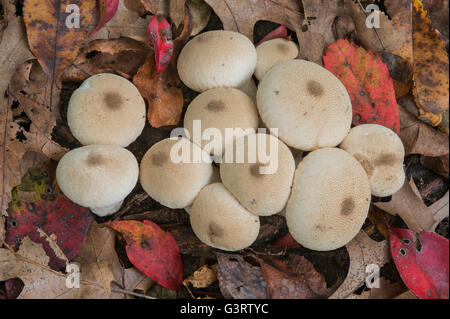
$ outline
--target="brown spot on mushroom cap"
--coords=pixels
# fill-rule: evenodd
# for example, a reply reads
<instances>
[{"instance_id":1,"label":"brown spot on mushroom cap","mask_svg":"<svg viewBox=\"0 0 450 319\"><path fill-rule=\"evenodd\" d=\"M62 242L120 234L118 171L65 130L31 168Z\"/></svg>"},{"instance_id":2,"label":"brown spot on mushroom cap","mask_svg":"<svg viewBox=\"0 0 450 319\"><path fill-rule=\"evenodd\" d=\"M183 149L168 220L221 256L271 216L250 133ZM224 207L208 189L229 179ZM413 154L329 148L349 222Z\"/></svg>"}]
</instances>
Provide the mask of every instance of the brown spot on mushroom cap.
<instances>
[{"instance_id":1,"label":"brown spot on mushroom cap","mask_svg":"<svg viewBox=\"0 0 450 319\"><path fill-rule=\"evenodd\" d=\"M163 166L164 163L167 162L168 158L167 154L163 153L164 152L160 152L152 155L151 159L153 163L157 166Z\"/></svg>"},{"instance_id":2,"label":"brown spot on mushroom cap","mask_svg":"<svg viewBox=\"0 0 450 319\"><path fill-rule=\"evenodd\" d=\"M307 82L307 90L309 94L315 97L319 97L323 95L324 91L323 87L318 81L312 80Z\"/></svg>"},{"instance_id":3,"label":"brown spot on mushroom cap","mask_svg":"<svg viewBox=\"0 0 450 319\"><path fill-rule=\"evenodd\" d=\"M113 110L118 109L122 106L123 102L122 96L119 94L115 92L107 92L109 93L105 93L104 98L105 105L109 108Z\"/></svg>"},{"instance_id":4,"label":"brown spot on mushroom cap","mask_svg":"<svg viewBox=\"0 0 450 319\"><path fill-rule=\"evenodd\" d=\"M365 156L359 153L355 153L354 155L353 153L354 158L359 162L366 172L369 178L373 175L374 169L369 159Z\"/></svg>"},{"instance_id":5,"label":"brown spot on mushroom cap","mask_svg":"<svg viewBox=\"0 0 450 319\"><path fill-rule=\"evenodd\" d=\"M390 154L382 154L377 157L374 162L375 165L386 166L386 165L388 166L395 165L399 160L396 154L388 153Z\"/></svg>"},{"instance_id":6,"label":"brown spot on mushroom cap","mask_svg":"<svg viewBox=\"0 0 450 319\"><path fill-rule=\"evenodd\" d=\"M207 105L208 110L214 112L218 112L224 110L226 107L225 103L221 100L211 100Z\"/></svg>"},{"instance_id":7,"label":"brown spot on mushroom cap","mask_svg":"<svg viewBox=\"0 0 450 319\"><path fill-rule=\"evenodd\" d=\"M211 237L219 237L223 236L224 232L223 228L219 225L217 223L211 222L209 225L208 230L210 238Z\"/></svg>"},{"instance_id":8,"label":"brown spot on mushroom cap","mask_svg":"<svg viewBox=\"0 0 450 319\"><path fill-rule=\"evenodd\" d=\"M355 204L354 200L350 197L348 197L342 202L341 207L341 213L343 216L347 216L351 214L354 210L355 208Z\"/></svg>"},{"instance_id":9,"label":"brown spot on mushroom cap","mask_svg":"<svg viewBox=\"0 0 450 319\"><path fill-rule=\"evenodd\" d=\"M87 158L87 162L89 166L100 166L104 161L103 156L102 158L101 154L95 153L91 153Z\"/></svg>"},{"instance_id":10,"label":"brown spot on mushroom cap","mask_svg":"<svg viewBox=\"0 0 450 319\"><path fill-rule=\"evenodd\" d=\"M285 43L277 43L277 47L276 45L277 50L278 50L282 53L284 54L288 52L289 50L289 49Z\"/></svg>"},{"instance_id":11,"label":"brown spot on mushroom cap","mask_svg":"<svg viewBox=\"0 0 450 319\"><path fill-rule=\"evenodd\" d=\"M251 176L259 178L262 177L264 177L265 174L261 174L261 168L267 166L267 164L257 163L254 164L249 167L249 168Z\"/></svg>"}]
</instances>

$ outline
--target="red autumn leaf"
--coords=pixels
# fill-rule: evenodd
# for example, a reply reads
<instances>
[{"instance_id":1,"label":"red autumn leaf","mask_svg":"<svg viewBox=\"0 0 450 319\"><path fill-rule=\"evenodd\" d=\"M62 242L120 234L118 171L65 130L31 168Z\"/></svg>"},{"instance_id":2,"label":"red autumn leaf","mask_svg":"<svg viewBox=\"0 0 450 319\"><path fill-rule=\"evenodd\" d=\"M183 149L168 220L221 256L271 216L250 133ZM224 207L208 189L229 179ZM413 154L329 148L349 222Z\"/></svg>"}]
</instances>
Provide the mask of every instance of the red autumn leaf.
<instances>
[{"instance_id":1,"label":"red autumn leaf","mask_svg":"<svg viewBox=\"0 0 450 319\"><path fill-rule=\"evenodd\" d=\"M417 234L412 230L396 228L389 228L390 234L390 244L391 254L401 277L403 281L406 285L417 297L425 299L449 299L449 242L444 237L432 232L421 232Z\"/></svg>"},{"instance_id":2,"label":"red autumn leaf","mask_svg":"<svg viewBox=\"0 0 450 319\"><path fill-rule=\"evenodd\" d=\"M155 53L156 73L159 74L165 70L169 63L172 57L173 53L173 49L174 45L172 39L172 32L171 27L167 20L161 16L155 14L151 19L149 23L147 31L148 35L152 42Z\"/></svg>"},{"instance_id":3,"label":"red autumn leaf","mask_svg":"<svg viewBox=\"0 0 450 319\"><path fill-rule=\"evenodd\" d=\"M398 134L400 129L399 114L393 83L387 67L378 56L344 39L339 39L327 47L325 54L323 58L324 63L324 67L334 74L343 84L346 88L351 98L353 110L353 125L357 125L369 123L379 124L388 127Z\"/></svg>"},{"instance_id":4,"label":"red autumn leaf","mask_svg":"<svg viewBox=\"0 0 450 319\"><path fill-rule=\"evenodd\" d=\"M279 38L288 38L288 35L286 26L282 25L277 28L269 33L258 42L256 46L266 41Z\"/></svg>"},{"instance_id":5,"label":"red autumn leaf","mask_svg":"<svg viewBox=\"0 0 450 319\"><path fill-rule=\"evenodd\" d=\"M70 260L77 255L80 247L86 238L91 221L88 209L75 204L62 193L56 183L55 175L56 162L51 162L45 165L41 165L31 170L23 177L20 185L12 190L12 200L9 204L8 209L9 218L7 223L5 241L15 249L19 248L22 239L27 235L32 241L42 244L45 251L50 258L49 265L54 270L65 269L66 262L61 255L57 256L55 245L59 248L59 252L65 255L66 259Z\"/></svg>"},{"instance_id":6,"label":"red autumn leaf","mask_svg":"<svg viewBox=\"0 0 450 319\"><path fill-rule=\"evenodd\" d=\"M180 290L183 278L183 269L181 256L175 240L169 232L165 232L156 224L148 220L140 221L128 220L123 221L108 222L104 223L122 234L127 244L126 249L127 255L132 264L143 273L164 287L174 290Z\"/></svg>"},{"instance_id":7,"label":"red autumn leaf","mask_svg":"<svg viewBox=\"0 0 450 319\"><path fill-rule=\"evenodd\" d=\"M119 4L119 0L98 0L98 4L100 13L100 17L98 25L95 30L91 33L90 37L91 37L98 31L109 21L114 17L118 9Z\"/></svg>"},{"instance_id":8,"label":"red autumn leaf","mask_svg":"<svg viewBox=\"0 0 450 319\"><path fill-rule=\"evenodd\" d=\"M290 233L288 233L272 245L272 248L282 249L297 248L301 246L295 241L295 240Z\"/></svg>"}]
</instances>

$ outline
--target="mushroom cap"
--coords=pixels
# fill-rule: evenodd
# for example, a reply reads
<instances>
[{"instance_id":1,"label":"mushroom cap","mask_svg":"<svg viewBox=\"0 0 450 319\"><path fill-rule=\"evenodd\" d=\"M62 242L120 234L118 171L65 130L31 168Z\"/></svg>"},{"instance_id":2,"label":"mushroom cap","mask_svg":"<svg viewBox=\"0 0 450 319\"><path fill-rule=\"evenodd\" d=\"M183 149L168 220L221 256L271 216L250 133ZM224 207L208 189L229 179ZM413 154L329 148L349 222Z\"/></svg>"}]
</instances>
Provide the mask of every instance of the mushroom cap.
<instances>
[{"instance_id":1,"label":"mushroom cap","mask_svg":"<svg viewBox=\"0 0 450 319\"><path fill-rule=\"evenodd\" d=\"M405 180L405 174L403 168L403 162L405 154L403 143L396 133L386 127L375 124L362 124L351 129L349 134L339 146L352 155L358 160L365 170L368 176L370 182L372 194L381 197L389 196L395 193L402 187Z\"/></svg>"},{"instance_id":2,"label":"mushroom cap","mask_svg":"<svg viewBox=\"0 0 450 319\"><path fill-rule=\"evenodd\" d=\"M200 92L217 87L240 87L245 81L251 77L255 69L257 60L256 50L252 42L246 37L240 33L231 31L218 30L202 33L195 37L186 44L180 53L177 64L179 76L182 82L192 90Z\"/></svg>"},{"instance_id":3,"label":"mushroom cap","mask_svg":"<svg viewBox=\"0 0 450 319\"><path fill-rule=\"evenodd\" d=\"M209 153L215 156L221 157L226 143L225 139L226 135L225 129L242 129L242 132L237 131L238 136L255 132L258 127L258 114L256 106L253 102L246 94L239 90L234 88L214 88L198 95L188 106L184 119L184 127L189 133L190 138L196 143L204 148L209 144L210 146L214 145L217 150L211 149ZM221 135L221 139L216 138L209 140L195 140L194 124L194 120L201 120L201 134L212 127L220 130ZM232 138L228 143L233 142Z\"/></svg>"},{"instance_id":4,"label":"mushroom cap","mask_svg":"<svg viewBox=\"0 0 450 319\"><path fill-rule=\"evenodd\" d=\"M277 38L275 39L269 40L262 43L256 47L257 57L257 63L254 74L259 81L263 78L264 74L270 69L281 62L289 60L294 59L298 56L299 51L297 45L292 41L282 38Z\"/></svg>"},{"instance_id":5,"label":"mushroom cap","mask_svg":"<svg viewBox=\"0 0 450 319\"><path fill-rule=\"evenodd\" d=\"M240 86L237 88L240 90L250 97L250 98L254 103L256 107L256 99L257 87L253 79L254 78L249 78Z\"/></svg>"},{"instance_id":6,"label":"mushroom cap","mask_svg":"<svg viewBox=\"0 0 450 319\"><path fill-rule=\"evenodd\" d=\"M111 206L121 201L132 191L136 184L138 179L139 171L138 163L134 155L129 151L117 145L90 145L74 149L65 154L59 162L56 171L56 176L57 182L60 188L65 195L74 202L82 206L95 208L100 207Z\"/></svg>"},{"instance_id":7,"label":"mushroom cap","mask_svg":"<svg viewBox=\"0 0 450 319\"><path fill-rule=\"evenodd\" d=\"M280 212L285 206L289 197L295 168L295 163L293 155L286 145L275 137L271 135L258 133L242 137L233 144L229 145L226 149L224 159L220 166L220 174L224 185L237 199L246 209L255 214L261 216L268 216ZM237 159L227 162L226 158L229 151L233 152L234 157L242 151L244 155L243 162L239 162ZM264 167L268 169L273 165L271 171L266 174L260 170ZM241 142L244 147L240 152L237 147ZM268 158L261 158L257 155L262 152Z\"/></svg>"},{"instance_id":8,"label":"mushroom cap","mask_svg":"<svg viewBox=\"0 0 450 319\"><path fill-rule=\"evenodd\" d=\"M203 188L195 200L190 212L190 222L195 235L204 243L212 247L228 251L234 251L246 248L252 244L256 239L259 233L260 226L259 217L250 213L243 207L239 203L226 189L221 183L214 183Z\"/></svg>"},{"instance_id":9,"label":"mushroom cap","mask_svg":"<svg viewBox=\"0 0 450 319\"><path fill-rule=\"evenodd\" d=\"M330 72L324 68L314 63L302 60L288 60L280 63L269 70L263 78L258 87L257 96L257 106L261 117L267 128L278 128L278 137L288 145L292 147L306 151L310 151L319 148L338 146L349 132L352 119L352 107L350 98L343 84Z\"/></svg>"},{"instance_id":10,"label":"mushroom cap","mask_svg":"<svg viewBox=\"0 0 450 319\"><path fill-rule=\"evenodd\" d=\"M68 125L73 135L81 144L86 145L94 144L127 146L134 141L141 134L146 122L146 108L145 103L137 88L131 82L124 78L113 74L104 73L92 76L85 80L78 89L74 91L69 102L67 114Z\"/></svg>"},{"instance_id":11,"label":"mushroom cap","mask_svg":"<svg viewBox=\"0 0 450 319\"><path fill-rule=\"evenodd\" d=\"M195 163L193 157L195 152L201 156L210 157L195 144L184 138L175 139L167 138L155 144L147 151L142 159L140 167L140 182L144 190L155 200L165 206L171 208L184 208L191 205L194 199L203 187L211 183L214 177L213 165L204 161ZM186 162L179 162L174 156L180 155L183 151L190 152L182 154L187 156Z\"/></svg>"},{"instance_id":12,"label":"mushroom cap","mask_svg":"<svg viewBox=\"0 0 450 319\"><path fill-rule=\"evenodd\" d=\"M286 220L289 231L295 240L306 248L321 251L334 250L347 244L360 230L367 216L371 197L369 180L362 166L349 153L337 148L325 148L311 152L301 161L296 170L291 194L286 207Z\"/></svg>"}]
</instances>

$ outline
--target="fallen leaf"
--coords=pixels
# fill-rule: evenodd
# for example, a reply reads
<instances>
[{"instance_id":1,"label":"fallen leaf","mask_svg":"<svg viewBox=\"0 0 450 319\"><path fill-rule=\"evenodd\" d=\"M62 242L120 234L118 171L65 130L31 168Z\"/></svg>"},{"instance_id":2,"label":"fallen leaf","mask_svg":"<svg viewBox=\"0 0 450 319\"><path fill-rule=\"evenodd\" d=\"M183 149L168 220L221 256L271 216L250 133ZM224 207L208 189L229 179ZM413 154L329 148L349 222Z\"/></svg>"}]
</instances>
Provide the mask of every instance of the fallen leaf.
<instances>
[{"instance_id":1,"label":"fallen leaf","mask_svg":"<svg viewBox=\"0 0 450 319\"><path fill-rule=\"evenodd\" d=\"M183 270L181 257L178 246L170 233L164 231L157 225L150 221L146 220L142 222L136 221L121 221L107 222L106 225L121 233L127 243L126 249L127 255L131 262L138 269L162 286L174 290L180 290L182 283Z\"/></svg>"},{"instance_id":2,"label":"fallen leaf","mask_svg":"<svg viewBox=\"0 0 450 319\"><path fill-rule=\"evenodd\" d=\"M162 0L141 0L141 2L147 11L152 12L150 13L156 14L158 10L159 5Z\"/></svg>"},{"instance_id":3,"label":"fallen leaf","mask_svg":"<svg viewBox=\"0 0 450 319\"><path fill-rule=\"evenodd\" d=\"M139 70L133 79L133 83L137 86L141 94L147 101L149 105L148 112L148 119L151 125L156 128L173 125L177 125L180 120L184 101L182 91L178 88L180 81L176 67L176 62L182 47L189 37L192 31L192 20L188 14L185 19L183 32L174 41L174 49L172 57L168 66L162 73L157 74L156 70L155 59L152 52L149 54L145 63Z\"/></svg>"},{"instance_id":4,"label":"fallen leaf","mask_svg":"<svg viewBox=\"0 0 450 319\"><path fill-rule=\"evenodd\" d=\"M438 131L418 119L404 108L406 99L405 97L399 100L400 129L400 133L399 135L404 145L405 151L405 155L414 154L421 154L426 156L437 157L449 154L449 138L445 133Z\"/></svg>"},{"instance_id":5,"label":"fallen leaf","mask_svg":"<svg viewBox=\"0 0 450 319\"><path fill-rule=\"evenodd\" d=\"M448 179L449 177L449 154L448 154L437 157L428 157L426 156L421 159L421 163L423 166L428 168L432 170L436 173Z\"/></svg>"},{"instance_id":6,"label":"fallen leaf","mask_svg":"<svg viewBox=\"0 0 450 319\"><path fill-rule=\"evenodd\" d=\"M374 287L368 290L363 291L360 295L354 294L345 299L391 299L405 292L407 289L402 282L391 282L383 277L379 277L379 287Z\"/></svg>"},{"instance_id":7,"label":"fallen leaf","mask_svg":"<svg viewBox=\"0 0 450 319\"><path fill-rule=\"evenodd\" d=\"M155 14L151 19L149 23L147 31L148 35L152 42L155 54L155 66L156 74L159 74L164 71L167 67L172 57L173 52L173 48L172 33L171 27L167 20Z\"/></svg>"},{"instance_id":8,"label":"fallen leaf","mask_svg":"<svg viewBox=\"0 0 450 319\"><path fill-rule=\"evenodd\" d=\"M329 45L323 58L325 67L331 72L339 78L346 88L351 98L353 110L353 125L358 125L368 123L380 124L394 130L398 135L400 128L399 117L399 113L392 80L385 64L374 54L346 40L340 39Z\"/></svg>"},{"instance_id":9,"label":"fallen leaf","mask_svg":"<svg viewBox=\"0 0 450 319\"><path fill-rule=\"evenodd\" d=\"M45 2L37 0L25 0L23 8L24 12L23 16L27 31L28 42L31 50L38 60L44 71L52 81L52 86L56 83L63 72L73 61L77 57L78 51L82 42L86 37L88 32L88 28L91 24L95 15L95 0L50 0ZM79 13L79 27L75 19L69 15ZM78 10L74 9L73 5L77 6Z\"/></svg>"},{"instance_id":10,"label":"fallen leaf","mask_svg":"<svg viewBox=\"0 0 450 319\"><path fill-rule=\"evenodd\" d=\"M288 38L288 35L286 26L282 25L281 25L269 33L260 40L255 46L257 46L262 43L273 39L282 38Z\"/></svg>"},{"instance_id":11,"label":"fallen leaf","mask_svg":"<svg viewBox=\"0 0 450 319\"><path fill-rule=\"evenodd\" d=\"M12 16L8 21L7 27L3 32L0 45L0 93L2 97L6 90L12 75L15 71L18 65L33 57L31 52L28 47L24 25L21 17L14 14ZM15 11L14 3L10 1L3 1L8 6L3 9L7 12L10 11Z\"/></svg>"},{"instance_id":12,"label":"fallen leaf","mask_svg":"<svg viewBox=\"0 0 450 319\"><path fill-rule=\"evenodd\" d=\"M339 287L331 296L330 299L341 299L346 298L365 283L367 265L374 264L381 267L390 260L389 247L387 239L380 242L373 241L362 229L358 234L346 247L350 257L350 264L347 276L343 283Z\"/></svg>"},{"instance_id":13,"label":"fallen leaf","mask_svg":"<svg viewBox=\"0 0 450 319\"><path fill-rule=\"evenodd\" d=\"M117 11L112 19L104 26L94 34L84 41L84 45L85 45L92 40L96 40L119 39L125 37L133 39L137 41L145 42L147 39L147 26L150 17L144 18L135 10L128 7L126 1L119 1ZM90 29L95 28L94 20L89 28Z\"/></svg>"},{"instance_id":14,"label":"fallen leaf","mask_svg":"<svg viewBox=\"0 0 450 319\"><path fill-rule=\"evenodd\" d=\"M412 178L409 182L405 182L402 188L396 193L392 195L392 199L388 202L380 202L374 203L375 206L392 215L399 215L409 228L417 232L425 230L430 231L434 224L433 212L424 204L415 184Z\"/></svg>"},{"instance_id":15,"label":"fallen leaf","mask_svg":"<svg viewBox=\"0 0 450 319\"><path fill-rule=\"evenodd\" d=\"M189 288L189 284L190 285L195 288L204 288L208 287L214 283L218 279L217 274L218 276L218 265L216 264L210 267L209 265L204 265L197 270L187 278L183 280L183 285Z\"/></svg>"},{"instance_id":16,"label":"fallen leaf","mask_svg":"<svg viewBox=\"0 0 450 319\"><path fill-rule=\"evenodd\" d=\"M378 54L385 65L388 67L389 74L393 81L395 93L397 99L406 95L410 92L413 83L412 80L413 75L412 70L412 66L407 60L400 56L391 53L387 51L383 51Z\"/></svg>"},{"instance_id":17,"label":"fallen leaf","mask_svg":"<svg viewBox=\"0 0 450 319\"><path fill-rule=\"evenodd\" d=\"M224 30L230 30L239 32L243 34L253 41L253 33L256 22L260 20L266 20L284 25L298 33L303 22L303 15L300 10L299 1L295 0L264 0L258 1L244 0L204 0L219 17L223 24Z\"/></svg>"},{"instance_id":18,"label":"fallen leaf","mask_svg":"<svg viewBox=\"0 0 450 319\"><path fill-rule=\"evenodd\" d=\"M186 0L186 4L192 17L194 26L190 36L194 36L200 33L207 25L211 16L212 10L210 6L206 4L203 0Z\"/></svg>"},{"instance_id":19,"label":"fallen leaf","mask_svg":"<svg viewBox=\"0 0 450 319\"><path fill-rule=\"evenodd\" d=\"M392 257L403 281L410 290L418 297L424 299L449 299L449 243L447 239L434 233L428 232L421 232L417 234L412 230L396 228L391 227L390 230L390 245Z\"/></svg>"},{"instance_id":20,"label":"fallen leaf","mask_svg":"<svg viewBox=\"0 0 450 319\"><path fill-rule=\"evenodd\" d=\"M97 31L101 29L105 24L113 18L116 13L118 9L119 4L119 0L98 0L98 4L99 16L100 16L98 25L94 31L92 32L90 36L94 35Z\"/></svg>"},{"instance_id":21,"label":"fallen leaf","mask_svg":"<svg viewBox=\"0 0 450 319\"><path fill-rule=\"evenodd\" d=\"M176 27L177 27L183 22L185 15L185 4L186 0L171 0L170 3L170 17L175 26Z\"/></svg>"},{"instance_id":22,"label":"fallen leaf","mask_svg":"<svg viewBox=\"0 0 450 319\"><path fill-rule=\"evenodd\" d=\"M90 217L89 210L74 203L63 194L56 184L56 162L50 162L38 166L30 170L22 179L21 184L14 188L12 194L12 200L9 204L8 209L9 215L5 241L14 249L18 249L22 239L28 237L36 243L41 243L45 251L50 258L49 266L55 270L64 269L68 260L72 260L78 253L80 247L86 238L90 223Z\"/></svg>"},{"instance_id":23,"label":"fallen leaf","mask_svg":"<svg viewBox=\"0 0 450 319\"><path fill-rule=\"evenodd\" d=\"M129 268L124 270L124 289L133 292L137 291L144 294L151 288L154 283L154 281L150 278L135 268ZM128 299L133 299L133 296L127 296Z\"/></svg>"},{"instance_id":24,"label":"fallen leaf","mask_svg":"<svg viewBox=\"0 0 450 319\"><path fill-rule=\"evenodd\" d=\"M110 296L109 293L110 287L104 287L106 276L108 280L113 278L112 274L108 271L109 267L107 262L101 262L93 264L83 265L80 274L80 288L68 288L65 283L70 280L67 274L55 271L48 266L49 258L45 252L41 244L35 243L26 236L16 253L8 249L0 249L0 281L16 278L20 278L24 283L24 287L18 298L23 299L83 299L106 298Z\"/></svg>"},{"instance_id":25,"label":"fallen leaf","mask_svg":"<svg viewBox=\"0 0 450 319\"><path fill-rule=\"evenodd\" d=\"M436 227L447 217L449 216L449 193L447 190L447 193L440 199L427 208L429 209L427 210L431 211L432 215L433 215L434 223L430 230L431 231L435 231Z\"/></svg>"},{"instance_id":26,"label":"fallen leaf","mask_svg":"<svg viewBox=\"0 0 450 319\"><path fill-rule=\"evenodd\" d=\"M448 39L449 35L449 0L421 0L428 13L431 19L433 26L446 36Z\"/></svg>"},{"instance_id":27,"label":"fallen leaf","mask_svg":"<svg viewBox=\"0 0 450 319\"><path fill-rule=\"evenodd\" d=\"M290 254L287 262L281 260L274 257L266 257L258 258L268 288L269 298L274 299L306 299L325 298L327 295L326 283L324 277L314 269L313 265L308 260L302 256Z\"/></svg>"},{"instance_id":28,"label":"fallen leaf","mask_svg":"<svg viewBox=\"0 0 450 319\"><path fill-rule=\"evenodd\" d=\"M425 9L419 0L414 0L413 5L413 35L414 53L413 76L414 81L413 94L420 111L419 116L429 121L433 126L437 126L444 132L449 133L449 62L448 55L443 42L432 26L431 21Z\"/></svg>"},{"instance_id":29,"label":"fallen leaf","mask_svg":"<svg viewBox=\"0 0 450 319\"><path fill-rule=\"evenodd\" d=\"M225 298L244 299L268 299L269 296L266 283L260 267L251 264L244 260L243 256L235 254L216 253L219 267L218 275L220 291Z\"/></svg>"},{"instance_id":30,"label":"fallen leaf","mask_svg":"<svg viewBox=\"0 0 450 319\"><path fill-rule=\"evenodd\" d=\"M281 238L271 246L272 248L281 249L297 248L300 246L295 240L290 233L287 233L286 235Z\"/></svg>"},{"instance_id":31,"label":"fallen leaf","mask_svg":"<svg viewBox=\"0 0 450 319\"><path fill-rule=\"evenodd\" d=\"M215 254L213 248L207 245L200 241L196 235L195 235L189 222L183 223L176 223L165 225L160 225L164 230L170 232L174 238L179 248L182 255L186 255L199 256L209 258L214 258Z\"/></svg>"}]
</instances>

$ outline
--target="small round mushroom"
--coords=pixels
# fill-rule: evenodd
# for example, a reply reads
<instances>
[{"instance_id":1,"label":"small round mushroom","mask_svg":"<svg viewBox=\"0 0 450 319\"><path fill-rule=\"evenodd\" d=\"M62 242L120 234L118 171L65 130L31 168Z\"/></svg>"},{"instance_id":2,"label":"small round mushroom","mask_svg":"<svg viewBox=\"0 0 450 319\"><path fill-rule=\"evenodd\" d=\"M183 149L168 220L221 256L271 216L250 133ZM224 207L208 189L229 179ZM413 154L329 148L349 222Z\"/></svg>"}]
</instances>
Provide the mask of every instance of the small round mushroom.
<instances>
[{"instance_id":1,"label":"small round mushroom","mask_svg":"<svg viewBox=\"0 0 450 319\"><path fill-rule=\"evenodd\" d=\"M244 84L237 88L249 96L250 98L254 103L256 106L256 99L257 87L253 79L254 78L249 78Z\"/></svg>"},{"instance_id":2,"label":"small round mushroom","mask_svg":"<svg viewBox=\"0 0 450 319\"><path fill-rule=\"evenodd\" d=\"M224 185L238 200L246 209L255 214L261 216L268 216L280 212L285 206L289 197L295 168L295 163L293 155L286 145L275 137L271 135L258 133L239 138L235 143L228 145L225 151L224 159L220 166L220 174ZM231 151L235 157L232 161L227 161L227 153ZM243 161L239 162L239 153L243 153ZM243 145L241 149L236 146ZM261 158L260 153L265 155Z\"/></svg>"},{"instance_id":3,"label":"small round mushroom","mask_svg":"<svg viewBox=\"0 0 450 319\"><path fill-rule=\"evenodd\" d=\"M298 56L299 51L297 45L292 41L282 38L275 39L269 40L262 43L256 47L257 57L257 63L255 71L255 76L260 82L265 73L274 66L281 62L289 60L294 59Z\"/></svg>"},{"instance_id":4,"label":"small round mushroom","mask_svg":"<svg viewBox=\"0 0 450 319\"><path fill-rule=\"evenodd\" d=\"M304 247L319 251L325 251L337 249L347 244L360 230L368 214L371 196L369 180L363 168L355 158L348 153L338 148L323 148L310 153L301 161L296 170L291 194L286 207L286 220L289 231L295 240Z\"/></svg>"},{"instance_id":5,"label":"small round mushroom","mask_svg":"<svg viewBox=\"0 0 450 319\"><path fill-rule=\"evenodd\" d=\"M190 222L195 235L204 243L215 248L228 251L234 251L243 249L251 245L256 239L258 235L260 227L259 217L252 214L239 204L239 203L226 189L221 183L214 183L203 188L195 200L190 212Z\"/></svg>"},{"instance_id":6,"label":"small round mushroom","mask_svg":"<svg viewBox=\"0 0 450 319\"><path fill-rule=\"evenodd\" d=\"M255 69L257 60L256 50L252 42L245 36L237 32L220 30L201 33L186 44L180 53L177 64L180 78L185 85L195 91L202 92L209 89L217 87L240 87L251 77Z\"/></svg>"},{"instance_id":7,"label":"small round mushroom","mask_svg":"<svg viewBox=\"0 0 450 319\"><path fill-rule=\"evenodd\" d=\"M320 148L337 146L346 136L350 129L352 118L352 107L350 98L343 84L330 72L324 68L314 63L302 60L289 60L278 64L269 70L263 78L258 87L257 96L257 105L261 118L268 129L278 128L278 137L291 147L305 151L310 151Z\"/></svg>"},{"instance_id":8,"label":"small round mushroom","mask_svg":"<svg viewBox=\"0 0 450 319\"><path fill-rule=\"evenodd\" d=\"M214 180L214 172L212 163L205 161L205 158L211 158L202 149L185 138L181 138L175 139L167 138L153 145L145 154L141 162L140 169L140 183L149 196L161 204L170 208L185 208L191 205L202 188L210 183ZM196 163L195 153L200 157Z\"/></svg>"},{"instance_id":9,"label":"small round mushroom","mask_svg":"<svg viewBox=\"0 0 450 319\"><path fill-rule=\"evenodd\" d=\"M73 135L81 144L86 145L94 144L127 146L137 139L137 137L141 134L146 122L146 108L145 103L137 88L131 82L124 78L113 74L103 73L92 76L84 81L80 87L74 91L69 102L67 114L68 125Z\"/></svg>"},{"instance_id":10,"label":"small round mushroom","mask_svg":"<svg viewBox=\"0 0 450 319\"><path fill-rule=\"evenodd\" d=\"M258 127L258 114L257 109L253 102L246 94L239 90L234 88L215 88L204 92L197 96L188 106L184 119L184 127L189 134L191 140L196 143L217 159L222 157L224 148L227 143L232 143L233 137L228 142L226 129L231 130L236 130L236 137L255 132ZM206 136L215 132L218 134ZM198 128L196 135L196 124Z\"/></svg>"},{"instance_id":11,"label":"small round mushroom","mask_svg":"<svg viewBox=\"0 0 450 319\"><path fill-rule=\"evenodd\" d=\"M126 196L132 191L136 184L138 179L139 169L137 160L131 152L119 146L113 145L89 145L72 150L65 154L59 162L56 171L56 177L58 185L62 191L69 199L78 204L85 207L89 207L93 213L99 216L104 216L113 214L119 209Z\"/></svg>"},{"instance_id":12,"label":"small round mushroom","mask_svg":"<svg viewBox=\"0 0 450 319\"><path fill-rule=\"evenodd\" d=\"M339 146L352 155L358 160L365 170L369 178L372 194L381 197L389 196L395 193L402 187L405 180L405 174L403 168L403 162L405 154L403 143L396 133L386 127L375 124L362 124L351 129L349 134Z\"/></svg>"}]
</instances>

